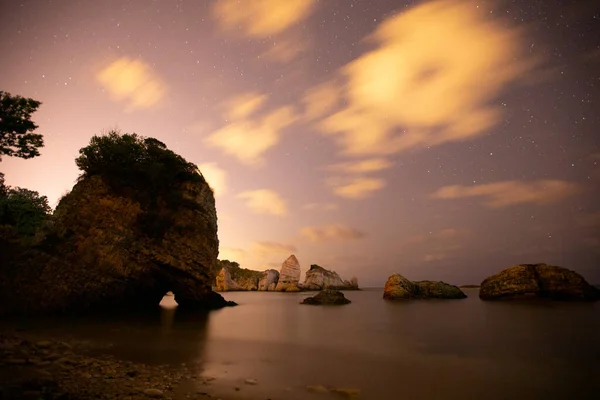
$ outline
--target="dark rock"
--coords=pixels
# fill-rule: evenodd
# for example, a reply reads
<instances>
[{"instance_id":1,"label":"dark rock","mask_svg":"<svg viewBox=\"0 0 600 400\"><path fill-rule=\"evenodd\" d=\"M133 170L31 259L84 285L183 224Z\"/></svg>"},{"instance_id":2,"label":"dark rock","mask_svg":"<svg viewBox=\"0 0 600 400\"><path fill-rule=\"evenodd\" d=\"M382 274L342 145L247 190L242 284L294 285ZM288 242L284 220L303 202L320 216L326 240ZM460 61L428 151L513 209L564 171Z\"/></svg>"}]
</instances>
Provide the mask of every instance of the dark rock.
<instances>
[{"instance_id":1,"label":"dark rock","mask_svg":"<svg viewBox=\"0 0 600 400\"><path fill-rule=\"evenodd\" d=\"M185 308L212 309L232 305L211 289L218 251L217 220L213 192L201 176L195 181L174 183L173 190L181 199L177 204L171 204L162 197L151 192L132 195L125 188L118 190L101 176L95 175L80 179L71 192L62 198L53 215L53 222L45 240L35 247L25 247L0 236L0 262L3 266L0 272L0 314L18 314L38 312L76 312L97 309L147 308L156 306L168 290L172 291L179 306ZM152 227L162 224L158 233Z\"/></svg>"},{"instance_id":2,"label":"dark rock","mask_svg":"<svg viewBox=\"0 0 600 400\"><path fill-rule=\"evenodd\" d=\"M345 298L344 294L337 290L328 289L320 292L316 295L312 297L305 298L300 304L319 305L342 305L351 303L351 301Z\"/></svg>"},{"instance_id":3,"label":"dark rock","mask_svg":"<svg viewBox=\"0 0 600 400\"><path fill-rule=\"evenodd\" d=\"M523 264L508 268L494 275L487 278L482 282L479 295L482 300L537 299L545 299L561 301L595 301L600 299L600 291L587 283L583 277L575 272L561 267L542 264Z\"/></svg>"},{"instance_id":4,"label":"dark rock","mask_svg":"<svg viewBox=\"0 0 600 400\"><path fill-rule=\"evenodd\" d=\"M460 299L468 297L456 286L443 282L435 281L418 281L414 282L407 279L399 274L394 274L387 279L384 290L383 298L389 300L416 299Z\"/></svg>"}]
</instances>

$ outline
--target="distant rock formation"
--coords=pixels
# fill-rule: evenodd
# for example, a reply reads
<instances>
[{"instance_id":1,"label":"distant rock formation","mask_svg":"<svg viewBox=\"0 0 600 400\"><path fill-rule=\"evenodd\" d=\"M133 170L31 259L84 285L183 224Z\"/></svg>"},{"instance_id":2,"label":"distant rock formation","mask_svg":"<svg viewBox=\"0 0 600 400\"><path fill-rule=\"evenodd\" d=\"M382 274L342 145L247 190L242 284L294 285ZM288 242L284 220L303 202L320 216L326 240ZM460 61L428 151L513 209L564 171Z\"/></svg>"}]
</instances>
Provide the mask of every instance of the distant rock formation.
<instances>
[{"instance_id":1,"label":"distant rock formation","mask_svg":"<svg viewBox=\"0 0 600 400\"><path fill-rule=\"evenodd\" d=\"M263 271L258 283L258 291L275 291L277 284L279 280L279 272L273 269L269 269L265 271Z\"/></svg>"},{"instance_id":2,"label":"distant rock formation","mask_svg":"<svg viewBox=\"0 0 600 400\"><path fill-rule=\"evenodd\" d=\"M358 290L358 285L357 278L353 277L351 281L345 281L334 271L330 271L313 263L310 268L306 273L304 282L302 285L302 290L322 290L326 289L349 290Z\"/></svg>"},{"instance_id":3,"label":"distant rock formation","mask_svg":"<svg viewBox=\"0 0 600 400\"><path fill-rule=\"evenodd\" d=\"M218 292L231 291L255 291L259 290L259 282L264 273L260 271L252 270L240 267L238 263L227 260L219 260L218 264L222 267L215 280L215 284Z\"/></svg>"},{"instance_id":4,"label":"distant rock formation","mask_svg":"<svg viewBox=\"0 0 600 400\"><path fill-rule=\"evenodd\" d=\"M295 255L291 255L283 262L281 270L279 276L279 280L276 286L275 290L285 292L300 291L299 282L301 274L300 265Z\"/></svg>"},{"instance_id":5,"label":"distant rock formation","mask_svg":"<svg viewBox=\"0 0 600 400\"><path fill-rule=\"evenodd\" d=\"M344 294L337 290L329 289L321 291L316 295L312 297L305 298L300 304L317 305L342 305L351 303L351 301L345 298Z\"/></svg>"},{"instance_id":6,"label":"distant rock formation","mask_svg":"<svg viewBox=\"0 0 600 400\"><path fill-rule=\"evenodd\" d=\"M575 272L561 267L542 264L523 264L508 268L496 274L485 279L481 284L479 295L482 300L515 299L529 299L534 298L570 301L595 301L600 299L600 291L587 283L583 277Z\"/></svg>"},{"instance_id":7,"label":"distant rock formation","mask_svg":"<svg viewBox=\"0 0 600 400\"><path fill-rule=\"evenodd\" d=\"M416 299L428 299L432 298L441 299L460 299L468 297L456 286L447 284L447 283L436 281L410 281L399 274L394 274L388 278L384 288L383 298L389 300Z\"/></svg>"}]
</instances>

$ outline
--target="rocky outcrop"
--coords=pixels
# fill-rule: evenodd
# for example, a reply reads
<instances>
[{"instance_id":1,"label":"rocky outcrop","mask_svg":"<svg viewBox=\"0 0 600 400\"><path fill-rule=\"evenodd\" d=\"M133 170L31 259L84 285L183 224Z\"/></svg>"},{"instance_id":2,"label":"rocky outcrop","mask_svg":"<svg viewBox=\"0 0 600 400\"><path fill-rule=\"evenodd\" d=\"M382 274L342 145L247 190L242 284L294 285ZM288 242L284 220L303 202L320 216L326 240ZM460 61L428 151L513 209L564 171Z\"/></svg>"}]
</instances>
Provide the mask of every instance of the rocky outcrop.
<instances>
[{"instance_id":1,"label":"rocky outcrop","mask_svg":"<svg viewBox=\"0 0 600 400\"><path fill-rule=\"evenodd\" d=\"M279 272L273 269L269 269L265 271L263 271L258 283L258 291L275 291L277 284L279 280Z\"/></svg>"},{"instance_id":2,"label":"rocky outcrop","mask_svg":"<svg viewBox=\"0 0 600 400\"><path fill-rule=\"evenodd\" d=\"M600 291L587 283L583 277L575 272L561 267L542 264L523 264L508 268L496 274L485 279L481 284L479 295L482 300L510 299L530 299L534 298L556 300L566 300L595 301L600 299Z\"/></svg>"},{"instance_id":3,"label":"rocky outcrop","mask_svg":"<svg viewBox=\"0 0 600 400\"><path fill-rule=\"evenodd\" d=\"M228 268L223 267L220 271L216 278L216 290L220 292L229 291L235 291L242 290L241 288L232 278Z\"/></svg>"},{"instance_id":4,"label":"rocky outcrop","mask_svg":"<svg viewBox=\"0 0 600 400\"><path fill-rule=\"evenodd\" d=\"M383 298L390 300L417 299L460 299L468 297L456 286L447 284L447 283L436 281L410 281L399 274L394 274L388 278L384 288Z\"/></svg>"},{"instance_id":5,"label":"rocky outcrop","mask_svg":"<svg viewBox=\"0 0 600 400\"><path fill-rule=\"evenodd\" d=\"M345 298L344 294L340 291L331 289L327 289L319 292L318 294L312 297L305 298L300 304L317 305L342 305L351 303L351 301Z\"/></svg>"},{"instance_id":6,"label":"rocky outcrop","mask_svg":"<svg viewBox=\"0 0 600 400\"><path fill-rule=\"evenodd\" d=\"M275 290L285 292L300 291L299 282L301 274L300 265L295 255L291 255L283 262L281 270L279 276L279 280L276 286Z\"/></svg>"},{"instance_id":7,"label":"rocky outcrop","mask_svg":"<svg viewBox=\"0 0 600 400\"><path fill-rule=\"evenodd\" d=\"M101 176L91 175L80 179L71 192L62 198L53 216L54 223L44 240L36 247L0 252L0 313L68 311L73 312L97 309L157 306L167 291L172 291L180 307L195 308L218 308L229 304L210 288L215 279L213 272L218 253L217 220L213 192L200 174L197 180L173 183L170 198L137 191L133 192L123 183L118 190ZM8 241L1 241L0 250L12 245Z\"/></svg>"},{"instance_id":8,"label":"rocky outcrop","mask_svg":"<svg viewBox=\"0 0 600 400\"><path fill-rule=\"evenodd\" d=\"M310 268L306 273L304 282L302 285L302 290L322 290L326 289L349 290L358 290L358 283L355 277L350 281L345 281L334 271L330 271L313 263Z\"/></svg>"}]
</instances>

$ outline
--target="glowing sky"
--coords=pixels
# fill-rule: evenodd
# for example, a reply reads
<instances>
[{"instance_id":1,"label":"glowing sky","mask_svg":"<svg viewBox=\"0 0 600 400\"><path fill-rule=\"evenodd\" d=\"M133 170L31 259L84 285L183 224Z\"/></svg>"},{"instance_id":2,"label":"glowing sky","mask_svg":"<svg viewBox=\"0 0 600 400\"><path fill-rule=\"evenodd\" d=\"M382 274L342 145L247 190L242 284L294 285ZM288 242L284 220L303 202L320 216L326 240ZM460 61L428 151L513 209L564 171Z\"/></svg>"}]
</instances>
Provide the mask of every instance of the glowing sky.
<instances>
[{"instance_id":1,"label":"glowing sky","mask_svg":"<svg viewBox=\"0 0 600 400\"><path fill-rule=\"evenodd\" d=\"M47 144L37 159L25 160L4 158L0 166L8 184L36 190L48 196L53 206L79 175L73 160L94 134L114 128L157 138L190 161L197 163L215 190L219 220L220 255L253 269L278 268L289 254L296 253L304 272L312 262L337 271L344 277L357 276L362 286L382 286L389 274L399 272L411 279L445 280L456 284L477 283L489 274L517 263L545 262L574 269L596 283L600 279L600 13L594 2L518 1L284 0L236 0L24 1L0 0L0 89L44 102L34 117Z\"/></svg>"}]
</instances>

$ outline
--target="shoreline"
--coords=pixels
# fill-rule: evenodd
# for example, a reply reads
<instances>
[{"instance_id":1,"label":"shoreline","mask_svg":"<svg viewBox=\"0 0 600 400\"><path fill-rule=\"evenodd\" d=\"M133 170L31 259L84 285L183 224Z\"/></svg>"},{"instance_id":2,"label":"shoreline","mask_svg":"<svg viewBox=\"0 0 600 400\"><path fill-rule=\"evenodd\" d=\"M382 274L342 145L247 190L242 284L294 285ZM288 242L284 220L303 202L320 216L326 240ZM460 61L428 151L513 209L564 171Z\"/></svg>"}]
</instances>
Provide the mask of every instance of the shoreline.
<instances>
[{"instance_id":1,"label":"shoreline","mask_svg":"<svg viewBox=\"0 0 600 400\"><path fill-rule=\"evenodd\" d=\"M156 366L120 360L109 354L92 354L91 347L82 341L70 340L58 340L30 332L2 331L0 333L0 399L66 399L75 400L108 399L196 399L202 400L216 398L209 388L213 378L203 376L198 365L181 365L177 367L165 365Z\"/></svg>"}]
</instances>

